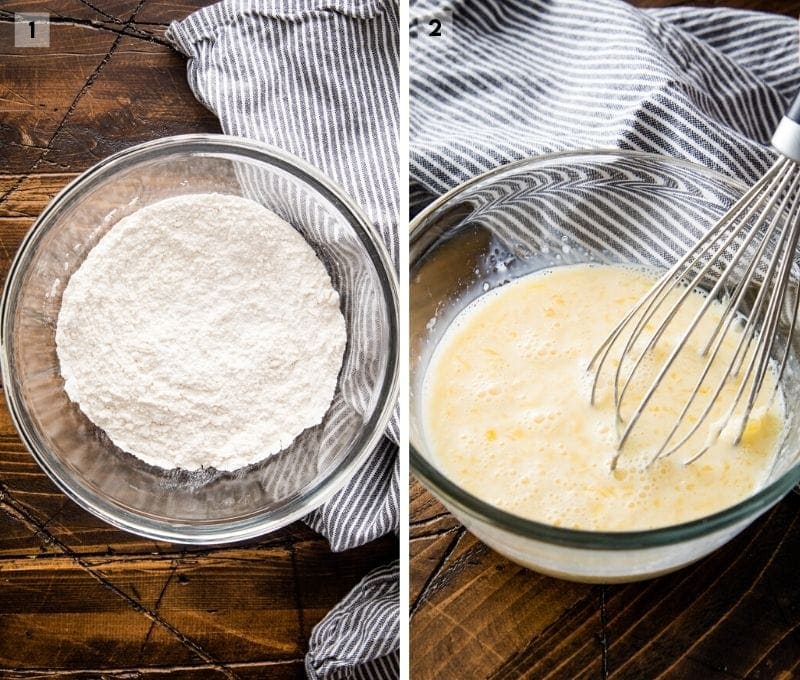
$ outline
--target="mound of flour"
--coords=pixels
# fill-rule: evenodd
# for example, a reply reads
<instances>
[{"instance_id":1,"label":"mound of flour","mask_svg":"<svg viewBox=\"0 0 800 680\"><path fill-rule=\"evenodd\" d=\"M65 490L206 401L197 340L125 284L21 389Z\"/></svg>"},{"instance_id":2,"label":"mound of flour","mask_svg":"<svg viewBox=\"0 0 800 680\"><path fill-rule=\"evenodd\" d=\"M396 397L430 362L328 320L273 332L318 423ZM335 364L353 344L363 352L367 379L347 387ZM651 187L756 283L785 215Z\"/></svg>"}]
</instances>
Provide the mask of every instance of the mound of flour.
<instances>
[{"instance_id":1,"label":"mound of flour","mask_svg":"<svg viewBox=\"0 0 800 680\"><path fill-rule=\"evenodd\" d=\"M338 296L321 261L298 232L283 220L255 202L229 195L197 194L167 199L141 209L118 222L90 252L64 291L56 332L57 352L67 395L120 448L153 465L168 468L233 470L271 456L288 446L302 431L321 422L332 401L346 343L346 331Z\"/></svg>"}]
</instances>

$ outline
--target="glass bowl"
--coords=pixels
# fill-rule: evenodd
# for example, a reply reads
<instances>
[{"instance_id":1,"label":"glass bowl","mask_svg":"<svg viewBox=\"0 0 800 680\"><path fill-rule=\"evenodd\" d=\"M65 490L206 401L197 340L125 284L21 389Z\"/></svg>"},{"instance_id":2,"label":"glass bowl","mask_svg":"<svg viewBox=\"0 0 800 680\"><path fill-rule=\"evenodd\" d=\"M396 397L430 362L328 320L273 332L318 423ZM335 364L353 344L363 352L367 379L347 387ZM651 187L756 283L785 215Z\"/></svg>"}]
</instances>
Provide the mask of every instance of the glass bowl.
<instances>
[{"instance_id":1,"label":"glass bowl","mask_svg":"<svg viewBox=\"0 0 800 680\"><path fill-rule=\"evenodd\" d=\"M513 279L546 267L589 262L645 265L664 268L675 261L746 189L743 184L699 166L651 154L609 151L553 154L506 165L466 182L429 206L412 222L410 240L410 435L412 471L470 531L494 549L524 566L561 578L589 582L623 582L652 577L689 564L724 544L789 492L800 479L800 429L795 411L788 408L786 433L777 461L765 486L754 495L725 510L698 520L658 529L626 532L600 532L573 530L547 525L505 512L468 493L442 472L425 442L420 388L430 356L452 317L482 293ZM797 337L793 339L789 368L783 386L787 405L797 403L800 392Z\"/></svg>"},{"instance_id":2,"label":"glass bowl","mask_svg":"<svg viewBox=\"0 0 800 680\"><path fill-rule=\"evenodd\" d=\"M379 441L397 399L398 355L398 307L396 277L386 249L358 207L333 183L314 168L294 156L250 140L220 135L188 135L160 139L127 149L104 160L74 180L51 201L26 236L11 266L2 300L2 371L9 409L21 437L42 468L71 499L113 525L150 538L183 543L212 544L243 540L277 529L315 509L346 483ZM297 228L324 263L339 294L349 337L333 403L321 424L303 432L288 449L262 462L233 472L167 470L153 467L114 446L65 395L55 349L55 330L64 286L90 250L119 219L141 207L169 197L202 191L232 194L256 200ZM297 329L297 342L303 342L303 329Z\"/></svg>"}]
</instances>

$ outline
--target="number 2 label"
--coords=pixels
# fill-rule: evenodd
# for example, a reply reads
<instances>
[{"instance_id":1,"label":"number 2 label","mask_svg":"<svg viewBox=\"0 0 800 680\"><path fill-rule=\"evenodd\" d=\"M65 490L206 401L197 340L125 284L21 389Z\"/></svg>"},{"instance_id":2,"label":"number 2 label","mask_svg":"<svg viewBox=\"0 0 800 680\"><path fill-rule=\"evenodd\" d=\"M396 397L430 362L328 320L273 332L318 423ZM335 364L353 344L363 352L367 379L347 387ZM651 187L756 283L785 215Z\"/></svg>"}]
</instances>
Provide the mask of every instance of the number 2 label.
<instances>
[{"instance_id":1,"label":"number 2 label","mask_svg":"<svg viewBox=\"0 0 800 680\"><path fill-rule=\"evenodd\" d=\"M454 29L454 9L450 6L439 7L435 12L422 13L411 18L410 25L410 35L413 40L427 41L430 47L435 48L442 53L449 51L454 45L456 33Z\"/></svg>"}]
</instances>

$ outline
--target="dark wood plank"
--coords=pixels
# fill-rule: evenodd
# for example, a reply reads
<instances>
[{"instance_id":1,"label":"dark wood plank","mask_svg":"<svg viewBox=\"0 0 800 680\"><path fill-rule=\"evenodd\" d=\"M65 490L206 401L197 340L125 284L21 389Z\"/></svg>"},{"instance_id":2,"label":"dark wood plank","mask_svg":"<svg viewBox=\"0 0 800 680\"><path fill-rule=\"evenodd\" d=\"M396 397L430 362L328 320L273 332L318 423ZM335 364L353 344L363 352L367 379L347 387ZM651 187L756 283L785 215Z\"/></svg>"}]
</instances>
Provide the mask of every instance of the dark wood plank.
<instances>
[{"instance_id":1,"label":"dark wood plank","mask_svg":"<svg viewBox=\"0 0 800 680\"><path fill-rule=\"evenodd\" d=\"M486 547L470 534L461 533L444 563L423 589L421 602L412 620L412 673L415 678L440 678L487 677L511 661L518 650L562 618L565 613L594 601L591 587L547 578L512 564ZM595 656L593 670L597 671L599 659ZM588 610L596 614L594 606Z\"/></svg>"},{"instance_id":2,"label":"dark wood plank","mask_svg":"<svg viewBox=\"0 0 800 680\"><path fill-rule=\"evenodd\" d=\"M66 26L51 32L51 49L22 51L13 47L13 41L4 41L0 46L0 59L4 63L3 76L0 80L0 99L3 103L3 111L0 123L0 146L2 150L3 168L6 173L27 173L33 170L36 161L47 161L48 147L63 121L69 117L71 108L89 79L98 69L115 42L116 34L83 27ZM13 30L4 9L0 14L1 26L7 31ZM65 55L60 59L52 58L55 52Z\"/></svg>"},{"instance_id":3,"label":"dark wood plank","mask_svg":"<svg viewBox=\"0 0 800 680\"><path fill-rule=\"evenodd\" d=\"M79 174L75 172L54 172L52 173L38 173L30 175L16 175L0 174L0 195L9 191L2 207L1 221L3 234L0 243L10 252L14 252L19 244L19 240L11 240L13 235L17 235L18 229L24 229L23 234L31 227L35 219L43 209L61 189ZM9 236L4 235L10 229Z\"/></svg>"},{"instance_id":4,"label":"dark wood plank","mask_svg":"<svg viewBox=\"0 0 800 680\"><path fill-rule=\"evenodd\" d=\"M35 171L53 173L82 171L104 157L123 148L158 137L184 133L221 131L217 119L193 98L186 82L184 58L164 45L83 25L56 24L51 29L52 50L63 56L55 60L50 52L29 54L6 48L0 57L9 61L3 78L0 82L0 99L7 101L0 132L0 148L4 149L4 172L11 175L26 175Z\"/></svg>"},{"instance_id":5,"label":"dark wood plank","mask_svg":"<svg viewBox=\"0 0 800 680\"><path fill-rule=\"evenodd\" d=\"M153 0L146 3L146 4L137 16L136 23L152 23L164 25L168 25L171 21L179 20L184 18L196 10L211 4L206 0L185 0L174 2L170 0Z\"/></svg>"},{"instance_id":6,"label":"dark wood plank","mask_svg":"<svg viewBox=\"0 0 800 680\"><path fill-rule=\"evenodd\" d=\"M196 649L213 661L224 665L278 660L293 665L301 661L311 628L360 580L365 570L381 564L386 550L395 546L393 538L379 540L381 551L369 546L338 555L320 551L315 541L255 550L250 547L221 549L209 555L118 557L86 557L77 562L72 556L60 554L32 559L28 557L0 561L3 594L0 604L0 678L13 669L23 669L47 659L47 668L70 669L189 666L203 662ZM300 590L308 595L307 603L297 601Z\"/></svg>"},{"instance_id":7,"label":"dark wood plank","mask_svg":"<svg viewBox=\"0 0 800 680\"><path fill-rule=\"evenodd\" d=\"M185 60L160 45L149 43L137 38L123 37L114 56L75 107L72 115L51 144L52 151L48 158L57 158L59 166L80 171L104 157L129 146L158 137L195 132L221 132L217 119L193 98L186 82Z\"/></svg>"},{"instance_id":8,"label":"dark wood plank","mask_svg":"<svg viewBox=\"0 0 800 680\"><path fill-rule=\"evenodd\" d=\"M68 18L93 21L105 22L110 20L115 23L123 23L129 19L139 4L138 0L97 0L97 2L77 0L62 0L55 2L51 0L4 0L2 8L7 12L49 12L53 18Z\"/></svg>"},{"instance_id":9,"label":"dark wood plank","mask_svg":"<svg viewBox=\"0 0 800 680\"><path fill-rule=\"evenodd\" d=\"M302 659L285 661L267 661L248 663L238 663L226 664L224 671L208 664L197 664L185 666L171 666L163 667L151 666L89 669L78 671L56 671L45 669L32 669L6 672L3 676L4 680L51 680L55 678L66 680L139 680L168 677L172 680L213 680L229 678L231 673L239 680L303 680L306 676Z\"/></svg>"},{"instance_id":10,"label":"dark wood plank","mask_svg":"<svg viewBox=\"0 0 800 680\"><path fill-rule=\"evenodd\" d=\"M442 523L438 503L414 481L411 488L411 659L415 678L499 677L558 678L607 677L627 680L646 677L681 678L792 678L800 666L800 584L795 570L800 551L800 494L790 495L736 539L697 564L658 579L628 585L610 586L572 584L522 569L482 545L469 534L446 525L441 535L425 533L431 516Z\"/></svg>"}]
</instances>

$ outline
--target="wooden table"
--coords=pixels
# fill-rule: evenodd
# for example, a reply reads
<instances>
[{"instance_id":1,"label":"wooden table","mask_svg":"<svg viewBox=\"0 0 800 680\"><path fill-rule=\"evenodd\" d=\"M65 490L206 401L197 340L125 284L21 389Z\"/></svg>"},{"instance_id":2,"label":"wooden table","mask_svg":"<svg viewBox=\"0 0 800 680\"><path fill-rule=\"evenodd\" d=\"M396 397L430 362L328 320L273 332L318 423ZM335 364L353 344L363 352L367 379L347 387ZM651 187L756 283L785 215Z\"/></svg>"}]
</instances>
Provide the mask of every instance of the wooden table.
<instances>
[{"instance_id":1,"label":"wooden table","mask_svg":"<svg viewBox=\"0 0 800 680\"><path fill-rule=\"evenodd\" d=\"M2 400L0 407L0 678L145 678L170 672L170 678L301 678L310 629L371 569L397 556L397 541L389 537L341 554L331 554L326 541L299 523L257 541L231 547L194 549L146 540L114 529L68 500L47 478L21 444ZM208 2L155 0L26 0L3 2L0 18L0 272L3 279L21 238L43 207L71 178L105 156L139 142L170 134L219 131L218 121L194 99L185 81L185 59L169 47L163 37L166 25ZM51 48L14 49L13 11L51 12Z\"/></svg>"},{"instance_id":2,"label":"wooden table","mask_svg":"<svg viewBox=\"0 0 800 680\"><path fill-rule=\"evenodd\" d=\"M527 570L498 555L471 535L419 483L412 480L410 510L411 669L414 680L510 679L521 678L542 679L613 678L617 680L681 679L726 680L748 678L766 680L800 677L800 495L793 493L733 541L701 562L662 578L632 585L584 585L549 578ZM689 4L771 10L800 16L800 2L757 2L724 0ZM688 4L674 0L646 0L632 3L643 7Z\"/></svg>"}]
</instances>

